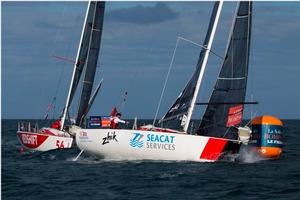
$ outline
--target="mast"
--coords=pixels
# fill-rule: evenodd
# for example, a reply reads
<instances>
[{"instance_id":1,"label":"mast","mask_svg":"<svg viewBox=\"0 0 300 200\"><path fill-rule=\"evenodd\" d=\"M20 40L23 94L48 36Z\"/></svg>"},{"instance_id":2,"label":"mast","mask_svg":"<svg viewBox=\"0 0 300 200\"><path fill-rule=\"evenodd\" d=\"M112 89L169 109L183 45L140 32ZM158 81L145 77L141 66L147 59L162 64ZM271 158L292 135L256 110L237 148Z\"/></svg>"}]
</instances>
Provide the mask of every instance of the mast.
<instances>
[{"instance_id":1,"label":"mast","mask_svg":"<svg viewBox=\"0 0 300 200\"><path fill-rule=\"evenodd\" d=\"M63 112L63 114L61 120L61 126L60 130L62 130L64 126L65 121L68 110L71 100L71 94L74 87L74 81L75 79L77 66L80 61L79 58L82 45L82 43L86 27L86 23L88 18L89 11L91 2L89 1L87 8L86 14L84 22L84 24L81 35L78 49L76 58L76 62L74 65L74 67L71 80L70 85L66 102Z\"/></svg>"},{"instance_id":2,"label":"mast","mask_svg":"<svg viewBox=\"0 0 300 200\"><path fill-rule=\"evenodd\" d=\"M185 133L186 132L187 132L192 115L195 105L196 101L199 91L202 81L205 70L207 64L208 58L212 44L216 30L220 15L223 4L223 0L219 1L221 2L216 2L214 8L212 17L211 22L213 21L213 23L209 37L207 45L207 48L203 51L205 51L203 60L200 72L197 81L195 89L191 102L189 109L188 109L186 122L183 129Z\"/></svg>"}]
</instances>

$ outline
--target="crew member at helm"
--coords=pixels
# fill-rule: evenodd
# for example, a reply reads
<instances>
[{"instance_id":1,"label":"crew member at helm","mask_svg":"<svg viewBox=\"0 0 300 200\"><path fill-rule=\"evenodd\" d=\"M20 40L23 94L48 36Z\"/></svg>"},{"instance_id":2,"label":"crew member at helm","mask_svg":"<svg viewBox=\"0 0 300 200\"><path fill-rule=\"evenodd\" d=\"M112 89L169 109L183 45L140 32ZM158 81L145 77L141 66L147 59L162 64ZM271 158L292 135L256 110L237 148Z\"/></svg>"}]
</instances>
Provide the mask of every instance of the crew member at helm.
<instances>
[{"instance_id":1,"label":"crew member at helm","mask_svg":"<svg viewBox=\"0 0 300 200\"><path fill-rule=\"evenodd\" d=\"M117 113L115 116L111 117L110 128L113 129L117 129L118 127L118 123L123 123L127 125L129 122L127 122L124 120L119 119L121 118L121 113Z\"/></svg>"}]
</instances>

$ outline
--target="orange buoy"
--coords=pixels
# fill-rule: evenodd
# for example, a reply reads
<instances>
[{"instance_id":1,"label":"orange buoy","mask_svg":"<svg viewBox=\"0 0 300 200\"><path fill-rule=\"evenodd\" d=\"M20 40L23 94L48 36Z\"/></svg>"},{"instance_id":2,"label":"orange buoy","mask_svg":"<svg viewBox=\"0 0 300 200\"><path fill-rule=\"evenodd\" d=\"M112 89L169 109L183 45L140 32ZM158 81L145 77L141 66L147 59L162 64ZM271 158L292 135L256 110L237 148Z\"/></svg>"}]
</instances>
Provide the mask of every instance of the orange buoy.
<instances>
[{"instance_id":1,"label":"orange buoy","mask_svg":"<svg viewBox=\"0 0 300 200\"><path fill-rule=\"evenodd\" d=\"M283 123L279 119L272 116L271 116L263 115L265 116L260 116L253 119L252 122L252 132L249 144L252 148L251 149L255 151L261 156L266 158L275 159L279 158L282 152L283 141L283 137L282 133L283 129Z\"/></svg>"}]
</instances>

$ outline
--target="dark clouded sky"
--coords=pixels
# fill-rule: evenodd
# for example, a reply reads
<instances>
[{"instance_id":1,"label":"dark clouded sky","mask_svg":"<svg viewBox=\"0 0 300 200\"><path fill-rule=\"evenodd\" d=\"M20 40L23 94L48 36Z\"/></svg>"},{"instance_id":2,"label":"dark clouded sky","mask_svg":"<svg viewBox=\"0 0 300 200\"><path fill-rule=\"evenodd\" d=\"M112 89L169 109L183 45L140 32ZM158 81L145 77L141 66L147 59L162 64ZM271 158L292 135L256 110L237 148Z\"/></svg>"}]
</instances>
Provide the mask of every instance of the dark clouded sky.
<instances>
[{"instance_id":1,"label":"dark clouded sky","mask_svg":"<svg viewBox=\"0 0 300 200\"><path fill-rule=\"evenodd\" d=\"M154 118L156 109L178 35L199 43L203 43L212 8L214 2L108 2L106 6L104 28L99 66L96 76L96 82L104 78L103 87L95 101L91 114L96 115L107 115L113 106L119 103L125 90L128 91L128 98L123 110L124 118ZM57 97L55 117L64 105L73 67L72 63L54 58L53 56L59 56L75 60L87 3L85 2L2 2L2 118L42 118L53 97ZM245 114L246 118L250 116L251 111L257 115L268 114L283 118L300 118L300 55L299 51L300 43L300 2L255 2L253 6L252 38L247 100L253 99L259 101L259 105L248 109ZM195 68L200 49L180 40L167 88L159 114L160 117L166 112L188 80ZM235 9L237 3L225 2L213 46L214 51L220 55L224 54ZM216 56L210 55L204 83L199 95L199 101L207 101L222 63ZM71 114L75 115L79 104L75 102L71 107ZM199 118L203 110L200 106L193 118Z\"/></svg>"}]
</instances>

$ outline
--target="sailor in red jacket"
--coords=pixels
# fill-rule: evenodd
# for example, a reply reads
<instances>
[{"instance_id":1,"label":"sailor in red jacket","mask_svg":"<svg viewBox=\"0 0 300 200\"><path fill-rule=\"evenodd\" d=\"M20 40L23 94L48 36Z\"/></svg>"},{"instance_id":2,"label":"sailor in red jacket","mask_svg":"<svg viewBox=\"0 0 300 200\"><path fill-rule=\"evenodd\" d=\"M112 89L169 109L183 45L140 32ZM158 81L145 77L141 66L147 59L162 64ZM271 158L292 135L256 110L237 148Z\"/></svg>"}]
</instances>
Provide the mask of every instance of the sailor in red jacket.
<instances>
[{"instance_id":1,"label":"sailor in red jacket","mask_svg":"<svg viewBox=\"0 0 300 200\"><path fill-rule=\"evenodd\" d=\"M60 119L56 121L52 124L51 125L50 127L56 129L58 129L58 131L61 127L61 120Z\"/></svg>"},{"instance_id":2,"label":"sailor in red jacket","mask_svg":"<svg viewBox=\"0 0 300 200\"><path fill-rule=\"evenodd\" d=\"M125 121L120 119L121 115L121 113L117 113L116 116L111 117L110 126L111 129L117 129L118 127L118 123L122 123L127 124L129 123Z\"/></svg>"}]
</instances>

